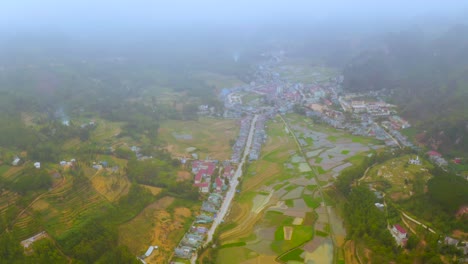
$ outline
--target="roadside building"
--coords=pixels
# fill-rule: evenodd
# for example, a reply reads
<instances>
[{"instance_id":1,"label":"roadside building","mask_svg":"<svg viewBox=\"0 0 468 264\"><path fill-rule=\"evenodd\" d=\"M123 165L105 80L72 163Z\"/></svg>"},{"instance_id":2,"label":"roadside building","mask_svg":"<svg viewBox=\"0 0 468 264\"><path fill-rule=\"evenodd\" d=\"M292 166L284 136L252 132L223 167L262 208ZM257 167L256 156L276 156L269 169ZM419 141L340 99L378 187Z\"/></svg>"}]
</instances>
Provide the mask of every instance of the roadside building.
<instances>
[{"instance_id":1,"label":"roadside building","mask_svg":"<svg viewBox=\"0 0 468 264\"><path fill-rule=\"evenodd\" d=\"M404 247L406 244L408 239L407 236L407 231L402 227L398 224L396 224L392 227L391 232L391 233L394 238L396 242L399 246Z\"/></svg>"}]
</instances>

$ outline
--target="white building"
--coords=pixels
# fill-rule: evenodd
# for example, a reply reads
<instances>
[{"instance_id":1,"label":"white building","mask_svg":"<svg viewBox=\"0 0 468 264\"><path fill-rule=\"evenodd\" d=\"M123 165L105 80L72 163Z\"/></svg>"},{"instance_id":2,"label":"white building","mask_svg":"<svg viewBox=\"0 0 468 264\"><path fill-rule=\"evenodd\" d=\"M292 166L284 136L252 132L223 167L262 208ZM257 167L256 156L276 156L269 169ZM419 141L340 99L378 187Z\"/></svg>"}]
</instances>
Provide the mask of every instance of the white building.
<instances>
[{"instance_id":1,"label":"white building","mask_svg":"<svg viewBox=\"0 0 468 264\"><path fill-rule=\"evenodd\" d=\"M41 167L41 166L40 162L36 162L35 161L34 166L36 169L40 169Z\"/></svg>"},{"instance_id":2,"label":"white building","mask_svg":"<svg viewBox=\"0 0 468 264\"><path fill-rule=\"evenodd\" d=\"M420 161L418 156L417 155L416 159L411 159L409 160L409 164L416 165L421 165L421 159Z\"/></svg>"},{"instance_id":3,"label":"white building","mask_svg":"<svg viewBox=\"0 0 468 264\"><path fill-rule=\"evenodd\" d=\"M16 157L15 158L12 163L13 166L18 166L20 161L21 161L20 158Z\"/></svg>"}]
</instances>

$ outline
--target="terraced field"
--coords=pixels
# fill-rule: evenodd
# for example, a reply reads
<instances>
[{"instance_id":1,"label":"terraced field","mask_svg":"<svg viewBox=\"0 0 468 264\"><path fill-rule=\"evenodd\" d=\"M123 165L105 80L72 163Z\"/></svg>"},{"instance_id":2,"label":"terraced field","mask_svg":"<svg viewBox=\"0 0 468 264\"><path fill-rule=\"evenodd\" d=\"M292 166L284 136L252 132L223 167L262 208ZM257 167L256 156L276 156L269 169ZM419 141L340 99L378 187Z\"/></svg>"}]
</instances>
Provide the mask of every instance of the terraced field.
<instances>
[{"instance_id":1,"label":"terraced field","mask_svg":"<svg viewBox=\"0 0 468 264\"><path fill-rule=\"evenodd\" d=\"M102 210L109 206L108 201L94 190L87 181L74 179L70 179L62 189L54 193L47 195L40 204L43 209L39 211L44 218L45 227L49 234L53 236L59 236L91 215Z\"/></svg>"}]
</instances>

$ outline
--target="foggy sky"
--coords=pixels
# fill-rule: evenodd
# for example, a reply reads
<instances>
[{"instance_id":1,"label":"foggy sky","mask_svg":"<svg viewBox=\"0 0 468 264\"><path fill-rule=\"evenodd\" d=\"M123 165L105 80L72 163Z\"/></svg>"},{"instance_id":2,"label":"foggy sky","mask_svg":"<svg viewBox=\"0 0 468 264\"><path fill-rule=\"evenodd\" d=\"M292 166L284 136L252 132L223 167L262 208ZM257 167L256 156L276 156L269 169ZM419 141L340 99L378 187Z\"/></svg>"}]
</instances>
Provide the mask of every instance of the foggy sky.
<instances>
[{"instance_id":1,"label":"foggy sky","mask_svg":"<svg viewBox=\"0 0 468 264\"><path fill-rule=\"evenodd\" d=\"M59 31L75 33L80 31L166 29L214 28L226 26L233 26L247 28L254 28L266 25L282 25L308 23L340 23L348 25L355 23L378 25L380 23L404 21L415 17L427 15L437 15L448 18L457 17L463 17L468 9L468 1L400 0L360 0L291 0L287 1L273 0L162 0L57 0L1 0L0 5L0 31L7 31L12 32L25 30L34 31Z\"/></svg>"}]
</instances>

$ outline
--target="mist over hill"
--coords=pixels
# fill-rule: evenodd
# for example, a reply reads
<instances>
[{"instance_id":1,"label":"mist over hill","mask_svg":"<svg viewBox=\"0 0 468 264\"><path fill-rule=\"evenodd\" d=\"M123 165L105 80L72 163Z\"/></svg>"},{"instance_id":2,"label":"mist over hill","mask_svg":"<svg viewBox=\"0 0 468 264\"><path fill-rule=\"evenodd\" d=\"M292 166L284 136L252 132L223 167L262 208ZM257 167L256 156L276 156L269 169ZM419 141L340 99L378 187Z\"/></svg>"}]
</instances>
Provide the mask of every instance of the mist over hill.
<instances>
[{"instance_id":1,"label":"mist over hill","mask_svg":"<svg viewBox=\"0 0 468 264\"><path fill-rule=\"evenodd\" d=\"M413 122L422 131L427 131L421 140L433 148L448 153L466 155L468 143L468 109L465 104L468 99L468 26L462 24L453 26L437 35L425 33L419 30L408 30L384 34L377 45L362 52L350 60L344 69L345 89L352 92L362 92L385 89L391 90L391 96L395 103L401 107L402 114Z\"/></svg>"}]
</instances>

